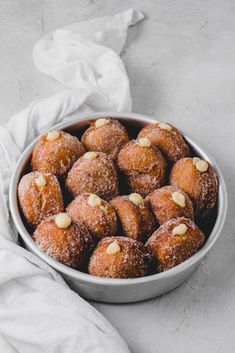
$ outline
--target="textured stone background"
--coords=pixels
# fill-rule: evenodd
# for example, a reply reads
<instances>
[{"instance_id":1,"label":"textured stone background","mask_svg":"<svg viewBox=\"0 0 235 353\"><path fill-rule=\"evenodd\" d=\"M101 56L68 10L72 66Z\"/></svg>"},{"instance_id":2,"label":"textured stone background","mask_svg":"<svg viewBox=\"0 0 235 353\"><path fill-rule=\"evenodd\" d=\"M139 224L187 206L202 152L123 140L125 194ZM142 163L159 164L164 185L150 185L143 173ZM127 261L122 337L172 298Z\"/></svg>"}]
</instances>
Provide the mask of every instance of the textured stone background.
<instances>
[{"instance_id":1,"label":"textured stone background","mask_svg":"<svg viewBox=\"0 0 235 353\"><path fill-rule=\"evenodd\" d=\"M235 195L234 189L235 171L234 153L235 113L235 23L234 19L235 5L234 0L127 0L123 1L105 0L2 0L0 4L0 123L5 122L12 115L25 107L36 98L49 96L62 88L50 79L37 71L34 67L31 56L33 44L44 34L64 25L94 17L110 14L132 7L144 12L146 19L136 26L130 29L127 42L122 54L123 60L130 78L133 98L133 110L170 121L199 140L219 163L224 173L229 193L229 209L226 224L219 240L205 261L206 271L201 265L189 280L176 290L159 298L138 304L126 305L114 305L94 304L109 319L127 341L133 353L204 353L232 352L235 341L234 331L235 317L235 230L234 221Z\"/></svg>"}]
</instances>

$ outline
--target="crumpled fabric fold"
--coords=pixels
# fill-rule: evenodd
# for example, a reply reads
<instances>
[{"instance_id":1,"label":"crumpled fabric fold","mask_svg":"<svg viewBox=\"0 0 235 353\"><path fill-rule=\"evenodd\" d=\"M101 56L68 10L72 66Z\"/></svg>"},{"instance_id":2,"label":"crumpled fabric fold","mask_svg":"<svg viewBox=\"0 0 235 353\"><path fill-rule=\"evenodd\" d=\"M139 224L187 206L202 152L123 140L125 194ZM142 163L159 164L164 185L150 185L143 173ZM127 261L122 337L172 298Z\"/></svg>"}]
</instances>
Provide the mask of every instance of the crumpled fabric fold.
<instances>
[{"instance_id":1,"label":"crumpled fabric fold","mask_svg":"<svg viewBox=\"0 0 235 353\"><path fill-rule=\"evenodd\" d=\"M129 353L129 348L109 322L94 308L68 287L60 275L37 257L17 244L18 235L9 213L8 194L10 179L16 163L22 152L33 139L61 121L72 119L80 112L105 111L131 111L131 99L129 81L123 64L119 56L126 39L128 27L143 19L143 14L131 9L118 14L71 25L48 34L36 43L33 52L33 59L38 70L56 80L66 87L65 91L43 100L37 100L24 110L12 117L6 125L0 127L0 352L11 352L37 353L42 352L89 353Z\"/></svg>"}]
</instances>

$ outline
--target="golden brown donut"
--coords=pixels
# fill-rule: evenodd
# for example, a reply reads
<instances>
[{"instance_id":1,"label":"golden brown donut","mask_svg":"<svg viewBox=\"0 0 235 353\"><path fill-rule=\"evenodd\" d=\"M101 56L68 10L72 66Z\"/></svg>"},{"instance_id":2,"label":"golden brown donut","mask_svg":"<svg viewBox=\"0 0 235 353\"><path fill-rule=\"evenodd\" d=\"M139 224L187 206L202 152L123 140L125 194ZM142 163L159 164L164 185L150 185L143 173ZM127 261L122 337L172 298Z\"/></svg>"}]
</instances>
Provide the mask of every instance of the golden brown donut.
<instances>
[{"instance_id":1,"label":"golden brown donut","mask_svg":"<svg viewBox=\"0 0 235 353\"><path fill-rule=\"evenodd\" d=\"M124 235L137 240L142 241L148 238L148 236L154 231L155 221L152 212L150 211L149 202L143 199L140 194L133 193L129 195L123 196L119 196L113 199L110 203L114 208L118 217L120 228L121 233Z\"/></svg>"},{"instance_id":2,"label":"golden brown donut","mask_svg":"<svg viewBox=\"0 0 235 353\"><path fill-rule=\"evenodd\" d=\"M170 175L170 184L180 188L187 193L193 202L194 206L195 214L199 216L204 217L209 214L214 207L216 203L218 190L218 183L217 176L213 167L207 162L197 157L192 158L185 158L180 160L175 164L173 166Z\"/></svg>"},{"instance_id":3,"label":"golden brown donut","mask_svg":"<svg viewBox=\"0 0 235 353\"><path fill-rule=\"evenodd\" d=\"M84 146L87 151L97 151L106 153L111 159L115 160L120 150L129 140L129 138L125 128L117 120L108 118L102 118L91 122L89 127L83 135L81 140Z\"/></svg>"},{"instance_id":4,"label":"golden brown donut","mask_svg":"<svg viewBox=\"0 0 235 353\"><path fill-rule=\"evenodd\" d=\"M61 212L63 212L64 208L63 199L61 189L59 183L57 179L53 174L49 173L32 172L23 176L20 181L18 187L18 197L20 206L24 215L26 219L29 224L35 226L39 224L45 217Z\"/></svg>"},{"instance_id":5,"label":"golden brown donut","mask_svg":"<svg viewBox=\"0 0 235 353\"><path fill-rule=\"evenodd\" d=\"M138 138L147 137L151 141L154 146L158 147L163 154L169 161L174 162L182 158L190 155L190 149L184 138L180 132L175 127L168 123L158 123L150 124L143 128L139 133Z\"/></svg>"},{"instance_id":6,"label":"golden brown donut","mask_svg":"<svg viewBox=\"0 0 235 353\"><path fill-rule=\"evenodd\" d=\"M108 237L103 239L99 242L90 259L88 270L91 275L102 277L117 278L134 278L150 275L153 258L142 243L127 237L115 236L117 237Z\"/></svg>"},{"instance_id":7,"label":"golden brown donut","mask_svg":"<svg viewBox=\"0 0 235 353\"><path fill-rule=\"evenodd\" d=\"M66 211L74 221L78 221L84 224L90 232L94 237L100 239L109 236L114 236L117 230L117 219L114 208L107 201L103 200L96 195L91 193L89 194L83 194L76 197L67 207Z\"/></svg>"},{"instance_id":8,"label":"golden brown donut","mask_svg":"<svg viewBox=\"0 0 235 353\"><path fill-rule=\"evenodd\" d=\"M152 209L159 224L162 224L169 220L173 218L184 217L194 220L194 216L193 207L192 203L188 195L183 191L177 187L171 186L165 186L156 190L152 193L147 196L150 202Z\"/></svg>"},{"instance_id":9,"label":"golden brown donut","mask_svg":"<svg viewBox=\"0 0 235 353\"><path fill-rule=\"evenodd\" d=\"M66 181L66 185L68 189L74 197L80 194L87 193L93 193L104 199L108 201L118 195L119 191L118 180L116 170L113 161L105 154L101 152L88 152L76 161L69 173Z\"/></svg>"},{"instance_id":10,"label":"golden brown donut","mask_svg":"<svg viewBox=\"0 0 235 353\"><path fill-rule=\"evenodd\" d=\"M77 222L73 222L69 216L65 213L59 213L43 220L38 226L33 234L33 238L36 243L43 251L56 260L70 267L81 270L84 270L89 256L94 247L94 241L85 226Z\"/></svg>"},{"instance_id":11,"label":"golden brown donut","mask_svg":"<svg viewBox=\"0 0 235 353\"><path fill-rule=\"evenodd\" d=\"M32 157L32 161L31 161L33 170L36 170L44 173L49 172L54 174L58 177L65 177L65 176L77 159L85 153L85 149L79 140L74 136L62 131L57 131L53 130L55 131L50 131L39 139L33 150Z\"/></svg>"},{"instance_id":12,"label":"golden brown donut","mask_svg":"<svg viewBox=\"0 0 235 353\"><path fill-rule=\"evenodd\" d=\"M130 191L138 193L145 196L154 190L162 186L164 179L166 167L166 163L160 151L156 148L152 146L150 140L147 138L139 138L141 139L131 141L123 147L119 153L117 160L118 167L123 173L129 186Z\"/></svg>"},{"instance_id":13,"label":"golden brown donut","mask_svg":"<svg viewBox=\"0 0 235 353\"><path fill-rule=\"evenodd\" d=\"M204 235L196 225L193 221L183 217L180 218L172 219L160 226L160 228L155 232L153 234L146 243L146 247L155 255L157 262L157 268L158 272L166 271L181 263L190 257L200 249L203 244L205 239Z\"/></svg>"}]
</instances>

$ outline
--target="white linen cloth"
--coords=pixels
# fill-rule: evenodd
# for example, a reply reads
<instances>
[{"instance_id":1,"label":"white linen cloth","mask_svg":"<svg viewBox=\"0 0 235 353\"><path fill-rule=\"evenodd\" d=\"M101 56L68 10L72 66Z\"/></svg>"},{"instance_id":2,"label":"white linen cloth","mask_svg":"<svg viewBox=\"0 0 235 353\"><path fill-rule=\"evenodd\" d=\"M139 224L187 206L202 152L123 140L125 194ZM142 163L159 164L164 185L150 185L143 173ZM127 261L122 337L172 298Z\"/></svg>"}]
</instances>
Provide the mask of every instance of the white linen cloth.
<instances>
[{"instance_id":1,"label":"white linen cloth","mask_svg":"<svg viewBox=\"0 0 235 353\"><path fill-rule=\"evenodd\" d=\"M38 135L43 133L56 123L70 119L78 112L96 110L131 111L131 102L129 81L119 55L125 42L128 26L136 23L144 17L141 13L133 10L128 10L116 15L74 24L63 29L58 30L44 37L35 45L33 55L36 66L39 70L55 79L70 89L46 99L33 102L28 108L12 117L8 124L0 127L0 352L9 352L38 353L45 352L56 353L60 352L71 353L129 353L128 347L112 326L90 305L70 289L56 272L34 255L21 247L17 243L17 234L9 214L8 203L8 191L10 178L16 162L24 148Z\"/></svg>"}]
</instances>

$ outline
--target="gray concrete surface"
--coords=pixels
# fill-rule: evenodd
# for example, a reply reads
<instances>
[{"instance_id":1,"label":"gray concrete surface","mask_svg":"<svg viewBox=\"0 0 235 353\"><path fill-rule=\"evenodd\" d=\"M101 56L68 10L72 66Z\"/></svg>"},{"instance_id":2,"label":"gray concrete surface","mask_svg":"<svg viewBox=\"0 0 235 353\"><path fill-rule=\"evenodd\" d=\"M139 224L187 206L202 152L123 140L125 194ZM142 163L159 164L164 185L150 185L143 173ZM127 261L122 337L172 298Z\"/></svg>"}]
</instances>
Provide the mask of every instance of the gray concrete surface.
<instances>
[{"instance_id":1,"label":"gray concrete surface","mask_svg":"<svg viewBox=\"0 0 235 353\"><path fill-rule=\"evenodd\" d=\"M98 309L108 318L126 340L133 353L204 353L234 352L235 337L234 333L235 317L235 233L234 219L235 199L235 165L234 156L235 142L234 138L235 130L235 4L234 0L127 0L123 1L105 0L2 0L0 4L0 123L5 122L12 115L26 106L35 98L48 96L61 88L49 78L44 76L34 68L31 56L33 44L44 34L57 28L70 23L117 12L132 7L145 12L146 18L143 22L131 29L122 56L130 79L134 105L133 110L173 122L180 128L200 141L219 163L224 173L229 193L229 205L227 221L222 234L216 245L205 260L205 266L200 266L190 279L179 288L166 295L143 303L128 305L114 305L94 304Z\"/></svg>"}]
</instances>

